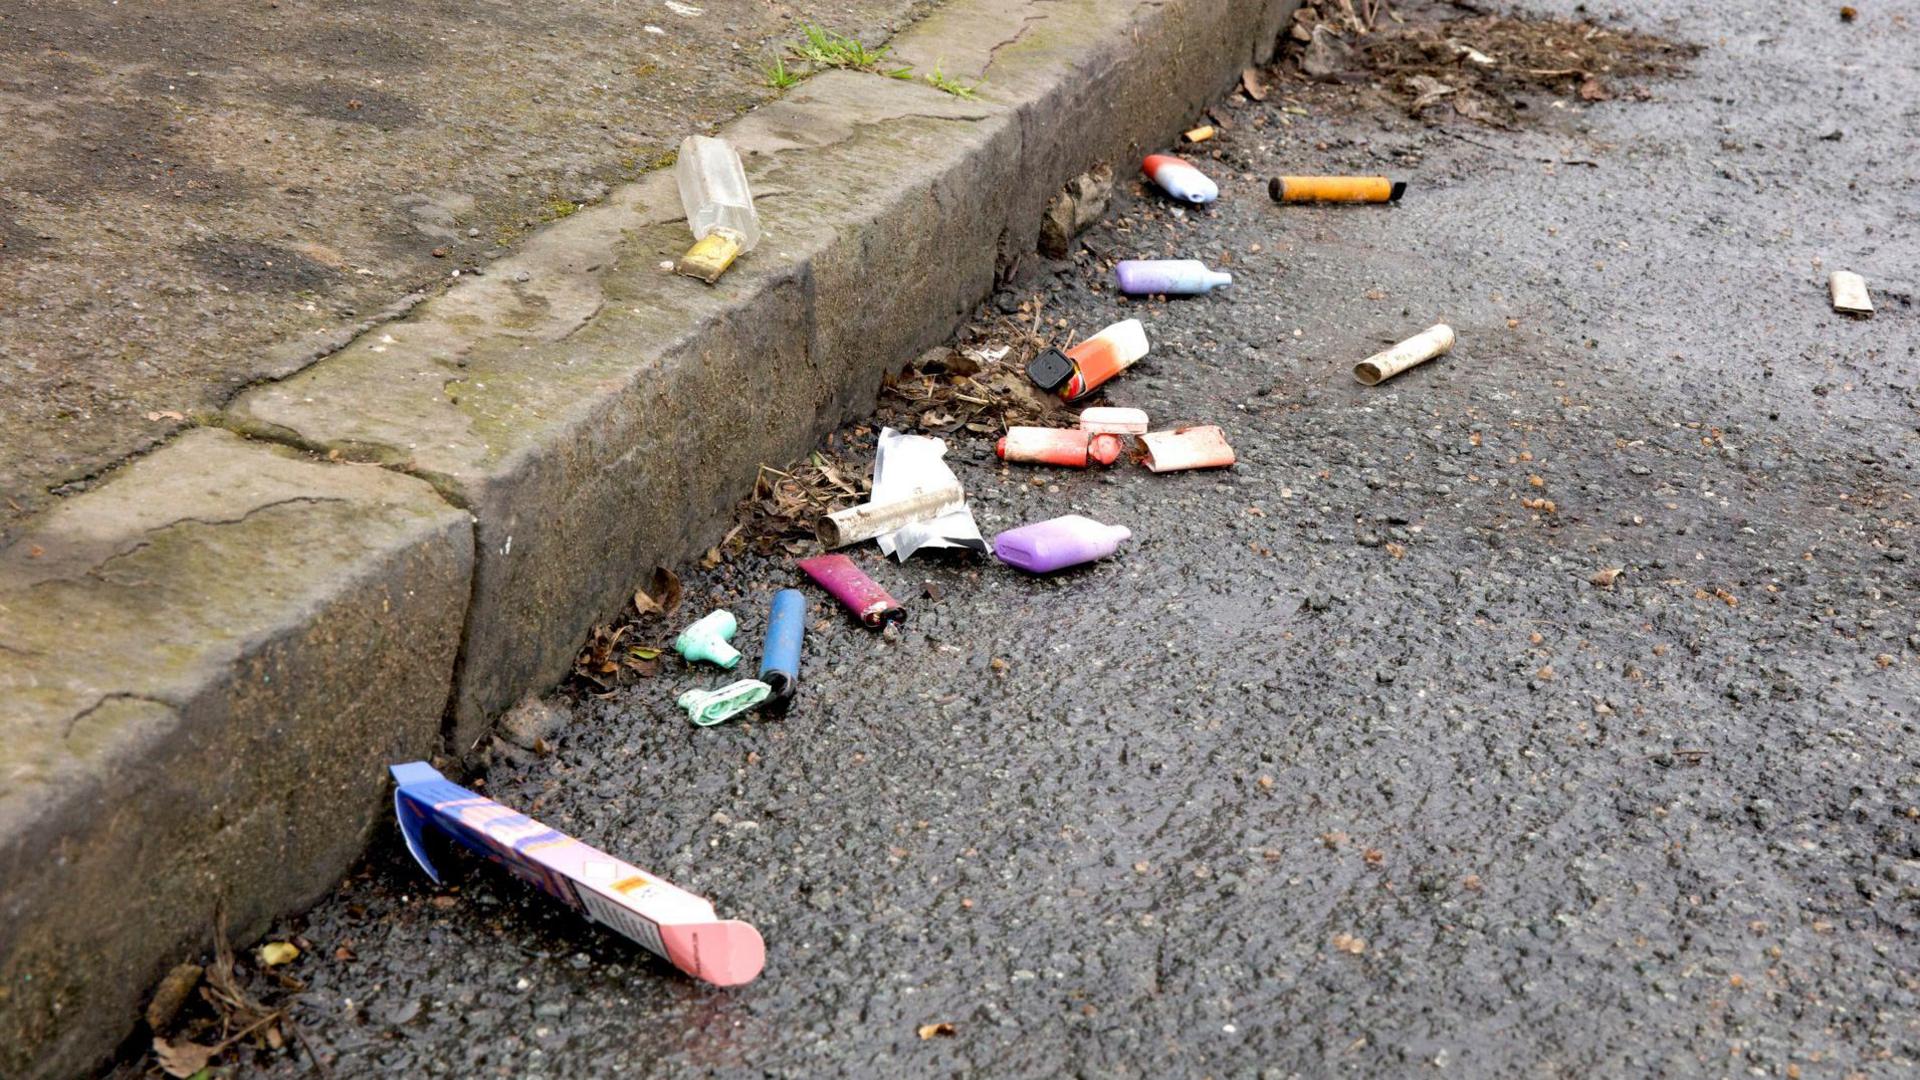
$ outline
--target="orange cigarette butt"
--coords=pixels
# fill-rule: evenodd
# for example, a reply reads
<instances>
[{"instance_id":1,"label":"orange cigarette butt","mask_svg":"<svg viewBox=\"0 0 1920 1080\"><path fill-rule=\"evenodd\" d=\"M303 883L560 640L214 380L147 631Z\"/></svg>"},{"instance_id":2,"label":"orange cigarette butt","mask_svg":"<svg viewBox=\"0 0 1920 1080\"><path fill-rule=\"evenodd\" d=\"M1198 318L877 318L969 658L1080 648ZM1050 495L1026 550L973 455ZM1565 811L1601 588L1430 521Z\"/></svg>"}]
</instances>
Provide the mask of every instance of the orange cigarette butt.
<instances>
[{"instance_id":1,"label":"orange cigarette butt","mask_svg":"<svg viewBox=\"0 0 1920 1080\"><path fill-rule=\"evenodd\" d=\"M1282 203L1341 202L1381 203L1398 201L1405 190L1405 183L1392 181L1383 177L1316 176L1283 176L1274 178L1269 182L1269 193L1274 200Z\"/></svg>"},{"instance_id":2,"label":"orange cigarette butt","mask_svg":"<svg viewBox=\"0 0 1920 1080\"><path fill-rule=\"evenodd\" d=\"M1216 129L1211 125L1203 125L1184 132L1184 137L1188 143L1198 143L1212 139L1216 133Z\"/></svg>"}]
</instances>

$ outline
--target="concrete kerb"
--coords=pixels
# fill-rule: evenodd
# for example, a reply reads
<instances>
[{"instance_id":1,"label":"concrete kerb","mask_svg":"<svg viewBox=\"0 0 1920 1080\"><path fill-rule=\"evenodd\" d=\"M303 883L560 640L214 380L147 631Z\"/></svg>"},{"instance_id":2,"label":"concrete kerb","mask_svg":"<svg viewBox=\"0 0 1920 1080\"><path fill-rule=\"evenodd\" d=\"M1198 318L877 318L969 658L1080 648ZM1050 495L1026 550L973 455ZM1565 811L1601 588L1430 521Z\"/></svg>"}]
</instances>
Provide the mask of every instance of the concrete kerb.
<instances>
[{"instance_id":1,"label":"concrete kerb","mask_svg":"<svg viewBox=\"0 0 1920 1080\"><path fill-rule=\"evenodd\" d=\"M251 610L229 616L252 630L242 646L176 646L201 666L180 686L135 669L96 706L46 705L63 725L83 713L114 761L73 754L70 771L39 778L36 790L111 793L119 783L164 788L164 811L130 830L116 800L62 820L72 837L118 836L118 848L28 829L4 850L0 1072L82 1069L132 1027L139 998L165 961L203 941L213 898L227 895L242 933L306 901L336 878L381 812L380 763L425 750L444 699L446 749L469 760L495 718L522 696L563 678L584 632L617 609L648 569L687 558L711 542L762 463L793 460L845 419L867 412L882 374L948 335L988 292L1003 261L1033 249L1043 205L1064 180L1104 159L1124 173L1275 44L1293 0L1102 3L1091 0L954 0L892 43L902 60L980 85L978 101L876 76L830 71L724 130L746 155L768 237L713 289L662 268L689 243L670 175L658 172L530 238L520 251L299 373L242 395L220 419L234 431L382 469L304 461L219 431L191 434L75 501L101 510L102 531L138 547L143 531L116 525L163 476L204 480L201 498L246 503L254 470L322 491L343 475L380 493L212 513L224 530L273 520L260 551L230 552L210 537L181 574L223 597L250 574L279 583ZM86 915L129 910L119 889L177 844L219 848L157 876L177 889L166 934ZM293 731L317 773L302 790L266 791L271 778L301 789L284 745L258 746L257 731ZM370 500L411 523L328 516ZM1 649L5 686L42 679ZM0 589L33 540L28 535L0 561ZM57 958L73 972L33 987L28 978ZM232 745L214 774L192 754ZM63 894L64 912L22 898ZM245 798L189 798L204 785ZM187 606L194 586L167 594Z\"/></svg>"},{"instance_id":2,"label":"concrete kerb","mask_svg":"<svg viewBox=\"0 0 1920 1080\"><path fill-rule=\"evenodd\" d=\"M132 464L112 481L47 513L0 555L0 779L0 1076L84 1073L128 1031L163 965L204 948L217 904L225 902L238 932L257 935L274 915L314 901L358 858L385 791L380 768L391 759L435 748L471 569L471 525L421 482L375 467L318 464L295 452L203 428Z\"/></svg>"}]
</instances>

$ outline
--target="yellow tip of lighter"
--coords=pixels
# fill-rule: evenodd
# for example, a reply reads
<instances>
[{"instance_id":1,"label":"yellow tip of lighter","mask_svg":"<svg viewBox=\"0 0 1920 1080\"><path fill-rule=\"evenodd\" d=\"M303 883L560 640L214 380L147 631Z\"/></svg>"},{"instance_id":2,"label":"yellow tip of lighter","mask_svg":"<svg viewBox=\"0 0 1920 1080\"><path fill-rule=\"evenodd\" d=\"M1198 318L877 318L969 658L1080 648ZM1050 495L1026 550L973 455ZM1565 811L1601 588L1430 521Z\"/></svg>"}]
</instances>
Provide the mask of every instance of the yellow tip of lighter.
<instances>
[{"instance_id":1,"label":"yellow tip of lighter","mask_svg":"<svg viewBox=\"0 0 1920 1080\"><path fill-rule=\"evenodd\" d=\"M740 240L723 230L716 230L696 242L677 262L676 271L681 274L697 278L709 284L716 283L742 251L743 246Z\"/></svg>"}]
</instances>

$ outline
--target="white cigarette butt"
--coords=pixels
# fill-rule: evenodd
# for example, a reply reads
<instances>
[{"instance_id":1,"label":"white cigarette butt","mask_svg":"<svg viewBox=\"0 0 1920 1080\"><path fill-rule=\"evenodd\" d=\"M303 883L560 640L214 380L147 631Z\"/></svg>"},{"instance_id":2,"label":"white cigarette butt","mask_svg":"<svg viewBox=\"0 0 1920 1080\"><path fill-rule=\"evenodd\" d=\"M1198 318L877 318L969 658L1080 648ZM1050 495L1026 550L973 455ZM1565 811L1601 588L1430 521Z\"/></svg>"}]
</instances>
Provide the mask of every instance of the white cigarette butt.
<instances>
[{"instance_id":1,"label":"white cigarette butt","mask_svg":"<svg viewBox=\"0 0 1920 1080\"><path fill-rule=\"evenodd\" d=\"M1455 343L1455 334L1451 327L1443 323L1432 327L1360 362L1354 369L1355 378L1364 385L1372 386L1449 351Z\"/></svg>"}]
</instances>

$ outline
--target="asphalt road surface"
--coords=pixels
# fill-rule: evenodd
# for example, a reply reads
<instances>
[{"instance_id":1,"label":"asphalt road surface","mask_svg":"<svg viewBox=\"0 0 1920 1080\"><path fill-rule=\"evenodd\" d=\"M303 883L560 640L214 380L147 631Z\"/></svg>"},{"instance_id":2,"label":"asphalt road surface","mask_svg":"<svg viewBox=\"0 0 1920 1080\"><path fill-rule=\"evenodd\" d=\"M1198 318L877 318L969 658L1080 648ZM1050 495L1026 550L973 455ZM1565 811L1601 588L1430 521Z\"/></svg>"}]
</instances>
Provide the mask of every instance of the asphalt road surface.
<instances>
[{"instance_id":1,"label":"asphalt road surface","mask_svg":"<svg viewBox=\"0 0 1920 1080\"><path fill-rule=\"evenodd\" d=\"M1617 81L1594 103L1565 82L1530 93L1511 130L1434 108L1414 118L1388 78L1311 83L1280 70L1265 101L1221 104L1229 130L1194 156L1222 185L1216 206L1182 212L1129 177L1075 261L1029 263L986 317L1044 298L1038 325L1062 337L1139 316L1154 351L1103 395L1156 420L1220 423L1240 457L1231 471L1156 476L1129 464L1087 473L1000 466L986 437L956 432L951 457L988 532L1072 511L1134 530L1112 560L1045 579L964 557L860 562L910 608L897 635L852 626L815 590L800 697L788 718L692 728L672 698L718 679L678 663L603 700L556 697L569 713L548 755L492 767L485 791L702 894L765 933L768 968L750 987L714 991L471 861L433 888L389 835L334 897L276 932L306 939L293 1015L336 1076L837 1075L1319 1076L1332 1074L1830 1076L1910 1074L1920 1056L1920 624L1913 533L1920 332L1915 11L1871 3L1848 25L1824 2L1755 9L1663 2L1634 11L1634 27L1706 48L1683 75ZM724 603L753 662L771 592L800 581L787 556L747 555L686 573L688 618ZM1123 302L1101 256L1197 256L1236 274L1232 289L1201 300ZM1409 180L1399 206L1280 207L1266 197L1268 175L1355 171ZM1452 354L1373 389L1353 381L1354 360L1442 320L1459 332ZM1868 321L1832 312L1825 277L1837 267L1864 273L1880 310ZM298 1050L243 1057L245 1070L292 1077L312 1069ZM1410 21L1464 13L1399 5Z\"/></svg>"}]
</instances>

